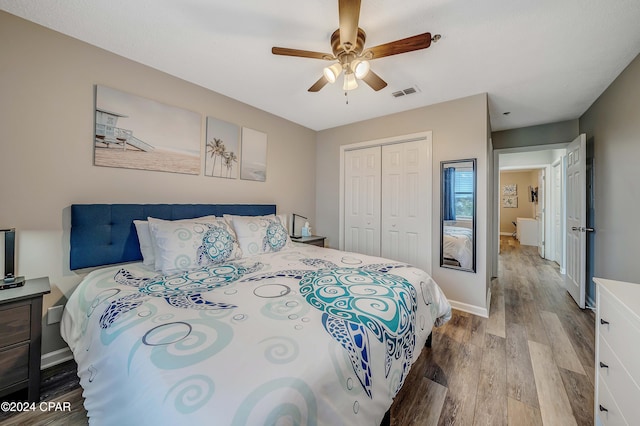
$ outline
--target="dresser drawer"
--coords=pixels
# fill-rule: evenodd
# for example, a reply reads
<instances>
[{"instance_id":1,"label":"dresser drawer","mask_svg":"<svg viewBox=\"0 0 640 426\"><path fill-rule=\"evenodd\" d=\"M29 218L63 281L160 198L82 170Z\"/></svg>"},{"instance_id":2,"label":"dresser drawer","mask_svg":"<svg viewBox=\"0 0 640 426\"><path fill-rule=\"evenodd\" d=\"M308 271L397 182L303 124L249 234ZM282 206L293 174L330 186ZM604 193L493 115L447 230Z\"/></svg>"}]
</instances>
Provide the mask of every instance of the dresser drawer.
<instances>
[{"instance_id":1,"label":"dresser drawer","mask_svg":"<svg viewBox=\"0 0 640 426\"><path fill-rule=\"evenodd\" d=\"M596 366L599 373L600 384L605 382L611 394L615 400L618 406L627 418L636 419L640 419L640 390L623 367L606 340L601 337L599 341L599 362L607 366L603 368L600 364Z\"/></svg>"},{"instance_id":2,"label":"dresser drawer","mask_svg":"<svg viewBox=\"0 0 640 426\"><path fill-rule=\"evenodd\" d=\"M627 309L609 293L607 289L601 287L598 310L599 314L599 320L597 325L600 337L606 340L611 348L618 348L616 354L621 363L631 376L636 383L640 384L640 340L640 320Z\"/></svg>"},{"instance_id":3,"label":"dresser drawer","mask_svg":"<svg viewBox=\"0 0 640 426\"><path fill-rule=\"evenodd\" d=\"M0 349L12 344L24 341L29 340L30 336L30 328L31 304L21 304L19 305L9 305L10 307L4 309L0 309Z\"/></svg>"},{"instance_id":4,"label":"dresser drawer","mask_svg":"<svg viewBox=\"0 0 640 426\"><path fill-rule=\"evenodd\" d=\"M598 384L598 395L595 411L595 416L598 417L603 425L608 426L628 425L620 410L610 392L606 384L606 381L600 377Z\"/></svg>"},{"instance_id":5,"label":"dresser drawer","mask_svg":"<svg viewBox=\"0 0 640 426\"><path fill-rule=\"evenodd\" d=\"M0 389L5 388L24 380L27 380L29 376L29 344L27 343L21 345L0 351Z\"/></svg>"}]
</instances>

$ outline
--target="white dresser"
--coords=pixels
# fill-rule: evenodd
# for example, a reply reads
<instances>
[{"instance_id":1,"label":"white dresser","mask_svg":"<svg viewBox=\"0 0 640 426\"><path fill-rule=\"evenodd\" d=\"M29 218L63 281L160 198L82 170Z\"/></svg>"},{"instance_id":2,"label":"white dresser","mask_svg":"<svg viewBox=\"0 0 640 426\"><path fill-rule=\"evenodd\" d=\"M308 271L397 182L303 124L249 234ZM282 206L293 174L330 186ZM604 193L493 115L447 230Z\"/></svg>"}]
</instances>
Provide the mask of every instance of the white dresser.
<instances>
[{"instance_id":1,"label":"white dresser","mask_svg":"<svg viewBox=\"0 0 640 426\"><path fill-rule=\"evenodd\" d=\"M516 231L517 233L517 238L522 246L523 245L538 246L538 223L536 219L532 218L523 218L519 217L516 219L517 223Z\"/></svg>"},{"instance_id":2,"label":"white dresser","mask_svg":"<svg viewBox=\"0 0 640 426\"><path fill-rule=\"evenodd\" d=\"M593 278L596 285L596 300L597 304L595 354L596 377L595 386L595 423L603 425L637 425L640 421L640 284L635 284L598 278Z\"/></svg>"}]
</instances>

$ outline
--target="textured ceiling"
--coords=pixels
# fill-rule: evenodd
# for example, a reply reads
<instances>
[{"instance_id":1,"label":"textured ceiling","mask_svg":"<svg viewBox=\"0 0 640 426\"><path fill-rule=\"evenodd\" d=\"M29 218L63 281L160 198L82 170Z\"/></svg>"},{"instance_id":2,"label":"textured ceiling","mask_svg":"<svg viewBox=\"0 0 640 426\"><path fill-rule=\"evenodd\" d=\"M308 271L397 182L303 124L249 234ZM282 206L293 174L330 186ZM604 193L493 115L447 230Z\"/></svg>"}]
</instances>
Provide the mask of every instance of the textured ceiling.
<instances>
[{"instance_id":1,"label":"textured ceiling","mask_svg":"<svg viewBox=\"0 0 640 426\"><path fill-rule=\"evenodd\" d=\"M320 130L484 92L488 93L492 131L578 118L640 51L640 1L636 0L475 0L362 0L360 27L366 31L368 47L426 32L442 35L442 39L427 49L372 61L372 69L390 84L377 93L363 83L348 95L348 106L340 84L328 85L317 94L306 91L320 76L326 61L271 55L272 45L331 53L329 37L338 25L337 0L240 0L135 0L0 0L0 9L259 108L315 130ZM391 93L414 86L420 90L416 94L394 98Z\"/></svg>"}]
</instances>

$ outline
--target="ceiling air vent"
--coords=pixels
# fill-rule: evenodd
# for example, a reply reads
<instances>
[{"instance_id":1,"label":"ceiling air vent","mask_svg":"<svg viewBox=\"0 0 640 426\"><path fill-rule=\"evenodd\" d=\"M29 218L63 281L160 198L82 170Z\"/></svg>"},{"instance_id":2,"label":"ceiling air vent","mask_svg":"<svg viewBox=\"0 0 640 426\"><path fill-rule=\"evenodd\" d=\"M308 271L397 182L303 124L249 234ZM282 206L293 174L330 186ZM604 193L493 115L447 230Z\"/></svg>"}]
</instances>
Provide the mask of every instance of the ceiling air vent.
<instances>
[{"instance_id":1,"label":"ceiling air vent","mask_svg":"<svg viewBox=\"0 0 640 426\"><path fill-rule=\"evenodd\" d=\"M399 97L412 94L419 92L419 89L415 86L413 87L409 87L409 88L394 92L392 94L393 97Z\"/></svg>"}]
</instances>

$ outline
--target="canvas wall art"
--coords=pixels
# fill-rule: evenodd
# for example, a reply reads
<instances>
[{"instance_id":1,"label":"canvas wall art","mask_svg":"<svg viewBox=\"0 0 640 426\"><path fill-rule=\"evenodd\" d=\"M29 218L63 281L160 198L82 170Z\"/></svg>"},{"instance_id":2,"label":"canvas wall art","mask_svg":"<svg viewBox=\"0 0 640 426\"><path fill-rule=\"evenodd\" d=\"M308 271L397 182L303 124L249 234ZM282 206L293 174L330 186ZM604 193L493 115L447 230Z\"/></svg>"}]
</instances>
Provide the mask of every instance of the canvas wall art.
<instances>
[{"instance_id":1,"label":"canvas wall art","mask_svg":"<svg viewBox=\"0 0 640 426\"><path fill-rule=\"evenodd\" d=\"M503 199L503 207L506 208L517 208L518 206L518 197L516 196L503 196L502 201Z\"/></svg>"},{"instance_id":2,"label":"canvas wall art","mask_svg":"<svg viewBox=\"0 0 640 426\"><path fill-rule=\"evenodd\" d=\"M516 196L517 194L517 184L508 184L503 186L503 195L508 196Z\"/></svg>"},{"instance_id":3,"label":"canvas wall art","mask_svg":"<svg viewBox=\"0 0 640 426\"><path fill-rule=\"evenodd\" d=\"M206 138L206 146L205 175L208 176L236 179L238 175L238 163L240 130L239 126L211 117L207 117Z\"/></svg>"},{"instance_id":4,"label":"canvas wall art","mask_svg":"<svg viewBox=\"0 0 640 426\"><path fill-rule=\"evenodd\" d=\"M103 86L97 85L96 90L95 121L94 156L94 165L101 166L160 171L199 175L201 166L200 150L201 132L201 114L172 106Z\"/></svg>"},{"instance_id":5,"label":"canvas wall art","mask_svg":"<svg viewBox=\"0 0 640 426\"><path fill-rule=\"evenodd\" d=\"M266 182L267 142L267 134L250 128L242 127L242 134L241 165L240 179L259 181Z\"/></svg>"}]
</instances>

